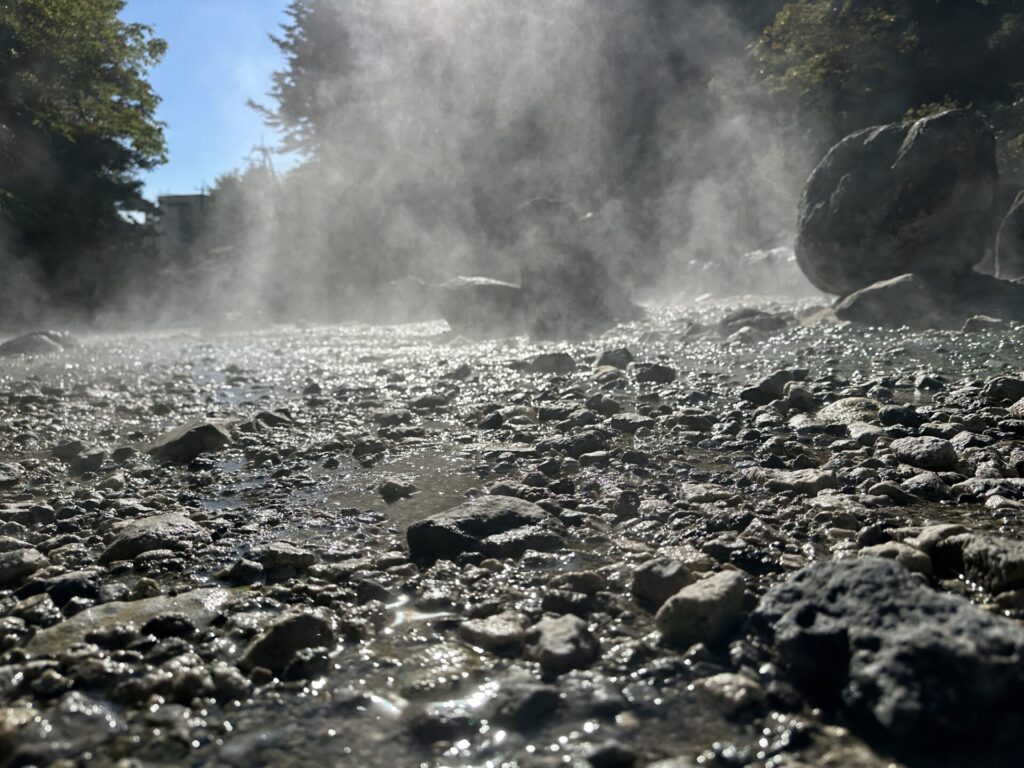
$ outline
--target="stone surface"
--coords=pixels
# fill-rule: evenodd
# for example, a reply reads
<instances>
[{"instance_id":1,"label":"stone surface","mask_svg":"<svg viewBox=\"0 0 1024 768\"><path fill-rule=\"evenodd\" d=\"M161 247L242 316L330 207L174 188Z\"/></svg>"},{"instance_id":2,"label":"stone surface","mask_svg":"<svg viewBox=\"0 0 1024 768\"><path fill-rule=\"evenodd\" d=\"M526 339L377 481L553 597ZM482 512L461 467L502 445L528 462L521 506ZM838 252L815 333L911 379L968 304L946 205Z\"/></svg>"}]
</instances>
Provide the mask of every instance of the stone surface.
<instances>
[{"instance_id":1,"label":"stone surface","mask_svg":"<svg viewBox=\"0 0 1024 768\"><path fill-rule=\"evenodd\" d=\"M638 598L656 609L677 592L695 581L694 576L684 563L670 558L660 557L648 561L638 566L633 575L631 586L632 593Z\"/></svg>"},{"instance_id":2,"label":"stone surface","mask_svg":"<svg viewBox=\"0 0 1024 768\"><path fill-rule=\"evenodd\" d=\"M129 522L122 527L100 557L100 562L112 562L118 560L130 560L143 553L153 550L167 550L182 551L190 549L197 544L209 542L210 534L202 527L181 513L167 513L138 519Z\"/></svg>"},{"instance_id":3,"label":"stone surface","mask_svg":"<svg viewBox=\"0 0 1024 768\"><path fill-rule=\"evenodd\" d=\"M966 272L982 259L991 240L992 214L998 177L993 130L978 114L967 110L952 110L912 122L867 128L851 134L830 150L808 180L800 205L796 254L801 270L817 288L843 296L876 282L912 272L947 275Z\"/></svg>"},{"instance_id":4,"label":"stone surface","mask_svg":"<svg viewBox=\"0 0 1024 768\"><path fill-rule=\"evenodd\" d=\"M232 595L228 590L219 588L206 588L186 592L173 596L160 596L127 602L121 601L110 602L88 608L56 625L38 632L25 647L32 654L44 655L61 653L71 646L84 641L85 637L93 631L120 625L135 625L140 627L152 619L165 614L179 614L186 617L195 627L204 628L218 615Z\"/></svg>"},{"instance_id":5,"label":"stone surface","mask_svg":"<svg viewBox=\"0 0 1024 768\"><path fill-rule=\"evenodd\" d=\"M892 560L868 558L819 563L805 568L769 590L751 618L771 642L789 678L815 701L840 708L868 734L886 742L889 747L916 754L955 747L959 753L990 746L989 740L1020 739L1021 710L1015 704L1024 681L1024 631L1017 623L983 612L964 599L937 593Z\"/></svg>"},{"instance_id":6,"label":"stone surface","mask_svg":"<svg viewBox=\"0 0 1024 768\"><path fill-rule=\"evenodd\" d=\"M211 421L194 421L169 431L145 447L145 451L155 458L166 461L186 463L203 453L220 451L229 445L232 441L225 422Z\"/></svg>"},{"instance_id":7,"label":"stone surface","mask_svg":"<svg viewBox=\"0 0 1024 768\"><path fill-rule=\"evenodd\" d=\"M742 616L743 601L746 581L741 573L734 571L723 571L685 587L666 601L657 612L656 619L657 626L667 641L680 646L687 646L700 642L711 644L720 641Z\"/></svg>"},{"instance_id":8,"label":"stone surface","mask_svg":"<svg viewBox=\"0 0 1024 768\"><path fill-rule=\"evenodd\" d=\"M238 663L241 669L250 670L256 667L261 667L278 674L282 673L303 649L318 647L332 647L334 642L334 631L333 622L325 612L317 611L291 613L276 620L249 643Z\"/></svg>"},{"instance_id":9,"label":"stone surface","mask_svg":"<svg viewBox=\"0 0 1024 768\"><path fill-rule=\"evenodd\" d=\"M538 662L545 671L551 674L560 675L575 669L583 669L591 665L599 655L599 645L595 637L590 633L586 621L572 614L567 614L556 618L548 617L543 618L528 631L526 639L526 657Z\"/></svg>"},{"instance_id":10,"label":"stone surface","mask_svg":"<svg viewBox=\"0 0 1024 768\"><path fill-rule=\"evenodd\" d=\"M465 552L480 553L490 556L507 556L509 549L518 549L514 544L518 531L525 534L526 544L532 537L549 549L552 542L561 540L564 528L558 519L534 503L510 496L487 496L476 499L412 524L406 533L411 555L420 560L454 559Z\"/></svg>"},{"instance_id":11,"label":"stone surface","mask_svg":"<svg viewBox=\"0 0 1024 768\"><path fill-rule=\"evenodd\" d=\"M471 644L492 652L501 653L514 653L521 647L525 638L526 618L520 614L512 612L505 612L480 619L470 619L462 622L459 627L459 634L462 639Z\"/></svg>"},{"instance_id":12,"label":"stone surface","mask_svg":"<svg viewBox=\"0 0 1024 768\"><path fill-rule=\"evenodd\" d=\"M890 448L897 459L916 468L933 471L944 471L955 470L958 465L958 456L952 444L947 440L939 438L926 436L902 438L895 440L891 443Z\"/></svg>"},{"instance_id":13,"label":"stone surface","mask_svg":"<svg viewBox=\"0 0 1024 768\"><path fill-rule=\"evenodd\" d=\"M0 553L0 587L19 583L26 577L49 564L48 559L34 548L25 547L6 552Z\"/></svg>"},{"instance_id":14,"label":"stone surface","mask_svg":"<svg viewBox=\"0 0 1024 768\"><path fill-rule=\"evenodd\" d=\"M1024 278L1024 192L1020 192L1016 199L1000 225L997 236L996 252L997 256L997 275L1002 278L1009 279L1017 279Z\"/></svg>"},{"instance_id":15,"label":"stone surface","mask_svg":"<svg viewBox=\"0 0 1024 768\"><path fill-rule=\"evenodd\" d=\"M961 575L995 594L1024 587L1024 542L987 535L963 533L941 538L933 545L934 558L940 572L946 575Z\"/></svg>"}]
</instances>

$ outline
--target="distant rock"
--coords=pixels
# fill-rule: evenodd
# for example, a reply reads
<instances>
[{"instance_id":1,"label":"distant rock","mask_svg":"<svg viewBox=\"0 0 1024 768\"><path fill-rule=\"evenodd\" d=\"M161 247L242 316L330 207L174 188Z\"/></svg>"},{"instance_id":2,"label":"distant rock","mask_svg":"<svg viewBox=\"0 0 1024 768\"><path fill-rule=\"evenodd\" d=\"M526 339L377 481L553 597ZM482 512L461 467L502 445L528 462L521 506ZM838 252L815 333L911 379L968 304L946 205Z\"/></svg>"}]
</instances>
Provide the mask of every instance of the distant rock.
<instances>
[{"instance_id":1,"label":"distant rock","mask_svg":"<svg viewBox=\"0 0 1024 768\"><path fill-rule=\"evenodd\" d=\"M549 353L543 353L533 358L526 366L526 370L531 373L554 374L559 374L564 375L572 372L576 367L576 362L570 355L564 352L553 352Z\"/></svg>"},{"instance_id":2,"label":"distant rock","mask_svg":"<svg viewBox=\"0 0 1024 768\"><path fill-rule=\"evenodd\" d=\"M993 129L976 113L968 110L952 110L915 121L860 129L833 147L809 178L800 205L796 254L801 269L816 287L829 293L845 295L877 282L908 273L948 276L965 273L982 259L992 239L992 217L998 176Z\"/></svg>"},{"instance_id":3,"label":"distant rock","mask_svg":"<svg viewBox=\"0 0 1024 768\"><path fill-rule=\"evenodd\" d=\"M560 521L544 509L531 502L509 496L486 496L465 503L445 512L433 515L410 526L407 532L407 539L412 557L419 560L430 561L441 559L453 560L463 553L479 553L489 557L516 557L528 549L543 550L557 549L563 543L564 527Z\"/></svg>"},{"instance_id":4,"label":"distant rock","mask_svg":"<svg viewBox=\"0 0 1024 768\"><path fill-rule=\"evenodd\" d=\"M232 443L232 439L227 429L227 423L223 421L197 420L178 427L163 435L145 447L145 451L156 459L172 462L187 463L203 453L220 451Z\"/></svg>"},{"instance_id":5,"label":"distant rock","mask_svg":"<svg viewBox=\"0 0 1024 768\"><path fill-rule=\"evenodd\" d=\"M481 337L517 335L524 331L524 301L522 289L514 284L490 278L477 276L459 276L439 285L427 286L441 315L453 331L467 337Z\"/></svg>"},{"instance_id":6,"label":"distant rock","mask_svg":"<svg viewBox=\"0 0 1024 768\"><path fill-rule=\"evenodd\" d=\"M45 355L61 353L72 347L78 346L78 342L68 332L48 331L42 331L25 334L0 344L0 357L19 355Z\"/></svg>"},{"instance_id":7,"label":"distant rock","mask_svg":"<svg viewBox=\"0 0 1024 768\"><path fill-rule=\"evenodd\" d=\"M966 764L946 751L981 762L981 752L1007 755L1006 748L1020 749L1024 712L1018 702L1024 681L1024 630L1016 623L980 610L963 598L938 593L891 559L860 558L812 564L767 591L751 619L773 646L784 674L818 705L841 709L866 737L883 742L887 748L919 758L923 751L944 755L947 764Z\"/></svg>"}]
</instances>

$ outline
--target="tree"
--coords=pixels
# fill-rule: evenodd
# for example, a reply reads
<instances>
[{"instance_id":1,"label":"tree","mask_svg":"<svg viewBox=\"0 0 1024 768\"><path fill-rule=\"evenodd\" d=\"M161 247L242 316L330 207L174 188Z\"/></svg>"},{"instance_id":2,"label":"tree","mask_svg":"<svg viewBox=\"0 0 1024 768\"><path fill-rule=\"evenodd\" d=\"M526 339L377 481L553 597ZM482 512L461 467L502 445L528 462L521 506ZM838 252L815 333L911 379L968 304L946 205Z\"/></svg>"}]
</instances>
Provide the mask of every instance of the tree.
<instances>
[{"instance_id":1,"label":"tree","mask_svg":"<svg viewBox=\"0 0 1024 768\"><path fill-rule=\"evenodd\" d=\"M146 78L149 69L159 61L167 46L144 25L124 23L119 17L125 0L19 0L0 3L0 215L12 234L16 249L39 265L45 278L54 283L65 277L78 283L94 255L108 254L117 241L127 241L132 248L140 245L141 228L129 214L148 210L138 173L166 161L163 125L154 117L159 100ZM76 289L74 298L89 302L88 292Z\"/></svg>"},{"instance_id":2,"label":"tree","mask_svg":"<svg viewBox=\"0 0 1024 768\"><path fill-rule=\"evenodd\" d=\"M285 13L292 21L283 25L281 35L270 35L285 57L287 66L273 75L273 84L269 95L277 105L271 108L249 102L266 117L267 124L282 133L282 151L297 151L311 158L324 147L330 123L340 113L345 91L340 82L350 69L351 57L349 32L338 3L331 0L292 0Z\"/></svg>"},{"instance_id":3,"label":"tree","mask_svg":"<svg viewBox=\"0 0 1024 768\"><path fill-rule=\"evenodd\" d=\"M972 106L986 113L999 132L1005 170L1021 172L1024 168L1011 158L1022 148L1024 77L1024 59L1018 54L1024 41L1024 3L1019 0L801 0L782 7L753 50L766 84L780 101L780 109L794 109L804 130L826 145L857 128L911 117L953 106Z\"/></svg>"}]
</instances>

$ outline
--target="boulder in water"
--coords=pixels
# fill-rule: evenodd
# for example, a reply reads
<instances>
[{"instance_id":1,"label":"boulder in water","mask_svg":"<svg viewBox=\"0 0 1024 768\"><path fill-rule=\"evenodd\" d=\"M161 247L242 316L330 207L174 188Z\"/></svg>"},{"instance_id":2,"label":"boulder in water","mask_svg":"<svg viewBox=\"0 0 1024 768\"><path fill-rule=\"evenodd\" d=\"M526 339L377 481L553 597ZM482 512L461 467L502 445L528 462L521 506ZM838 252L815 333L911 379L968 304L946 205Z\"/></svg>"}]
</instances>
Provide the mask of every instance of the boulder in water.
<instances>
[{"instance_id":1,"label":"boulder in water","mask_svg":"<svg viewBox=\"0 0 1024 768\"><path fill-rule=\"evenodd\" d=\"M816 287L830 293L846 295L877 282L909 273L931 276L957 275L968 271L983 258L992 241L992 217L998 176L993 129L971 110L952 110L915 121L868 128L855 132L831 149L809 178L800 204L796 253L801 270Z\"/></svg>"}]
</instances>

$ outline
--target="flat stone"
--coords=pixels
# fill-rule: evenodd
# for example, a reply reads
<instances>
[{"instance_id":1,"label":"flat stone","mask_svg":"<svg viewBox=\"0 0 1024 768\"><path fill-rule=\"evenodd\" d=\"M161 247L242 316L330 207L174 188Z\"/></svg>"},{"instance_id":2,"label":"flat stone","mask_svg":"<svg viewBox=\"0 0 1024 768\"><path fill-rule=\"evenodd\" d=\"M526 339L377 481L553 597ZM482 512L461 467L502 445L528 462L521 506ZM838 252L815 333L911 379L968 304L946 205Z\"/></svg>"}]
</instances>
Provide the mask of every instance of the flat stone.
<instances>
[{"instance_id":1,"label":"flat stone","mask_svg":"<svg viewBox=\"0 0 1024 768\"><path fill-rule=\"evenodd\" d=\"M512 612L505 612L484 618L464 620L459 627L459 636L468 643L488 651L498 653L514 653L520 649L525 639L525 628L527 621L523 615Z\"/></svg>"},{"instance_id":2,"label":"flat stone","mask_svg":"<svg viewBox=\"0 0 1024 768\"><path fill-rule=\"evenodd\" d=\"M207 628L232 595L228 590L220 588L205 588L186 592L173 596L161 596L128 602L116 601L90 607L52 627L40 631L26 644L26 650L33 655L57 655L63 653L72 645L83 642L86 636L95 630L117 625L132 624L140 627L155 617L166 614L179 614L185 616L196 628Z\"/></svg>"},{"instance_id":3,"label":"flat stone","mask_svg":"<svg viewBox=\"0 0 1024 768\"><path fill-rule=\"evenodd\" d=\"M836 488L838 484L836 476L833 472L818 469L784 470L756 469L750 474L754 480L763 484L772 492L791 491L810 496L816 495L823 490Z\"/></svg>"},{"instance_id":4,"label":"flat stone","mask_svg":"<svg viewBox=\"0 0 1024 768\"><path fill-rule=\"evenodd\" d=\"M145 447L145 452L160 460L172 462L187 463L203 453L220 451L232 443L232 439L227 429L228 422L223 421L203 420L188 423L169 431Z\"/></svg>"},{"instance_id":5,"label":"flat stone","mask_svg":"<svg viewBox=\"0 0 1024 768\"><path fill-rule=\"evenodd\" d=\"M908 437L895 440L890 444L890 449L900 461L911 466L926 470L937 471L952 471L958 468L958 457L955 449L949 441L941 438L933 437Z\"/></svg>"},{"instance_id":6,"label":"flat stone","mask_svg":"<svg viewBox=\"0 0 1024 768\"><path fill-rule=\"evenodd\" d=\"M590 633L586 621L572 614L567 614L556 618L544 617L528 631L526 653L527 658L538 662L545 671L551 674L560 675L575 669L586 669L598 658L599 646L597 639Z\"/></svg>"},{"instance_id":7,"label":"flat stone","mask_svg":"<svg viewBox=\"0 0 1024 768\"><path fill-rule=\"evenodd\" d=\"M35 572L48 565L50 561L34 548L26 547L0 553L0 586L16 585Z\"/></svg>"},{"instance_id":8,"label":"flat stone","mask_svg":"<svg viewBox=\"0 0 1024 768\"><path fill-rule=\"evenodd\" d=\"M183 551L191 548L197 544L209 542L211 537L205 529L181 513L167 513L133 520L124 525L100 557L100 562L108 563L119 560L130 560L143 553L153 550L167 549L177 551Z\"/></svg>"},{"instance_id":9,"label":"flat stone","mask_svg":"<svg viewBox=\"0 0 1024 768\"><path fill-rule=\"evenodd\" d=\"M683 588L665 602L656 614L656 625L667 641L680 646L689 646L699 642L713 644L722 639L728 631L742 616L746 580L742 574L736 571L722 571Z\"/></svg>"},{"instance_id":10,"label":"flat stone","mask_svg":"<svg viewBox=\"0 0 1024 768\"><path fill-rule=\"evenodd\" d=\"M561 542L565 527L558 519L534 503L510 496L484 496L412 524L406 533L412 558L423 560L454 559L464 552L482 553L491 556L510 556L510 552L520 552L533 543L544 545L556 539Z\"/></svg>"}]
</instances>

